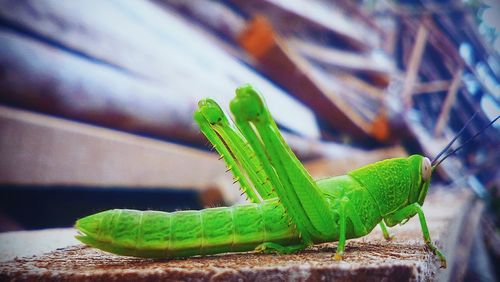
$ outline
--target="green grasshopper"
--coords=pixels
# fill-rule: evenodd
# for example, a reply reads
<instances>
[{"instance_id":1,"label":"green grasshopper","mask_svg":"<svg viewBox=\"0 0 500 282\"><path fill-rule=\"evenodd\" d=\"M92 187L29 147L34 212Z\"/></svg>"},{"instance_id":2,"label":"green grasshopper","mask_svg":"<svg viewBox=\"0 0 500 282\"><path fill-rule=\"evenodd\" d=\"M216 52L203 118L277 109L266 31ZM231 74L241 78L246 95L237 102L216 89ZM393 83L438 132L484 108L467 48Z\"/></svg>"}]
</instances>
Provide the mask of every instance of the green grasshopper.
<instances>
[{"instance_id":1,"label":"green grasshopper","mask_svg":"<svg viewBox=\"0 0 500 282\"><path fill-rule=\"evenodd\" d=\"M210 208L198 211L179 211L170 213L155 211L142 211L118 209L105 211L79 219L75 226L81 233L75 237L87 245L120 255L157 258L175 258L231 252L258 251L281 253L292 253L318 243L339 241L334 258L340 261L344 254L346 239L363 237L379 225L385 238L391 239L386 225L390 227L404 223L418 213L425 244L439 259L442 267L446 267L446 258L432 242L422 208L429 186L432 173L439 163L433 166L428 158L419 155L383 160L352 171L345 175L314 181L283 139L260 94L248 84L236 89L236 96L229 104L236 126L231 123L217 103L210 99L201 100L194 117L201 130L225 161L251 203L226 207Z\"/></svg>"}]
</instances>

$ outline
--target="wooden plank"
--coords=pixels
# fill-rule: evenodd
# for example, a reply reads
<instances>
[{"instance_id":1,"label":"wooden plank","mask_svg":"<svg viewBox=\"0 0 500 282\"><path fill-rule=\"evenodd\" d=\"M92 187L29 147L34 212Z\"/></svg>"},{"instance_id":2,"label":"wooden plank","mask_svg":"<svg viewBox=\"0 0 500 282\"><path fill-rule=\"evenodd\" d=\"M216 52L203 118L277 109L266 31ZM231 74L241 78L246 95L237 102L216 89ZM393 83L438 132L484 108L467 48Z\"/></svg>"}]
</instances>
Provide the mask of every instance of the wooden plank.
<instances>
[{"instance_id":1,"label":"wooden plank","mask_svg":"<svg viewBox=\"0 0 500 282\"><path fill-rule=\"evenodd\" d=\"M309 71L312 77L322 76L326 79L317 79L313 82L323 85L322 89L332 90L325 94L337 100L353 100L352 96L365 96L349 102L346 108L360 108L356 113L369 119L375 119L372 125L373 129L368 131L373 134L380 140L384 140L388 137L386 120L380 110L383 88L388 86L390 72L396 72L389 60L364 53L359 54L354 51L342 51L316 43L297 38L298 35L283 35L282 45L289 51L294 51L307 59L312 63L306 66L302 60L291 62L301 65L297 67L311 68L318 66L319 71L313 72ZM176 10L194 20L201 23L204 28L208 28L231 42L235 40L234 32L240 29L243 20L219 3L201 1L205 4L200 8L200 1L162 1L160 2L175 7ZM267 50L274 40L271 34L262 34L252 33L259 39L252 40L255 44L248 42L247 47L251 49L253 55L260 56L259 53ZM284 27L276 23L274 27L282 36ZM270 77L275 79L275 73L266 72ZM282 67L281 70L289 74L286 68ZM334 89L329 89L331 84L335 84ZM371 105L372 110L362 105ZM336 10L334 6L327 6L332 10ZM247 56L242 56L243 60L248 60ZM357 78L361 74L365 80ZM347 93L338 98L339 93ZM229 29L225 26L234 25ZM284 88L291 82L287 81ZM370 100L379 100L374 103ZM300 56L294 56L296 60ZM350 9L350 13L355 12ZM342 87L337 86L342 83ZM371 126L367 124L367 129Z\"/></svg>"},{"instance_id":2,"label":"wooden plank","mask_svg":"<svg viewBox=\"0 0 500 282\"><path fill-rule=\"evenodd\" d=\"M5 184L32 185L73 185L133 187L158 187L198 189L202 190L214 185L214 181L220 177L232 178L225 171L224 163L218 160L218 156L208 152L103 128L65 120L6 107L0 105L0 178L0 183Z\"/></svg>"},{"instance_id":3,"label":"wooden plank","mask_svg":"<svg viewBox=\"0 0 500 282\"><path fill-rule=\"evenodd\" d=\"M200 23L203 27L211 30L218 35L232 43L237 43L236 41L237 37L245 27L245 19L228 6L222 3L208 0L154 0L161 5L166 5L173 8L178 12Z\"/></svg>"},{"instance_id":4,"label":"wooden plank","mask_svg":"<svg viewBox=\"0 0 500 282\"><path fill-rule=\"evenodd\" d=\"M459 52L458 46L450 39L448 35L443 32L441 28L437 25L435 19L429 20L428 20L423 22L423 23L429 32L428 41L430 46L436 50L440 57L441 61L435 63L441 64L445 66L449 73L449 77L452 78L455 72L458 67L466 66Z\"/></svg>"},{"instance_id":5,"label":"wooden plank","mask_svg":"<svg viewBox=\"0 0 500 282\"><path fill-rule=\"evenodd\" d=\"M375 58L373 54L348 51L343 51L296 38L292 38L286 40L290 47L295 49L304 56L326 67L338 67L353 72L358 72L366 74L373 79L374 84L386 87L389 82L391 74L396 72L396 69L393 63L387 58Z\"/></svg>"},{"instance_id":6,"label":"wooden plank","mask_svg":"<svg viewBox=\"0 0 500 282\"><path fill-rule=\"evenodd\" d=\"M422 22L419 27L410 57L409 61L406 68L407 73L406 74L401 95L403 101L406 109L410 109L412 106L412 90L415 84L418 80L418 73L422 59L425 47L427 41L428 31Z\"/></svg>"},{"instance_id":7,"label":"wooden plank","mask_svg":"<svg viewBox=\"0 0 500 282\"><path fill-rule=\"evenodd\" d=\"M0 62L7 73L1 80L3 101L21 106L51 113L43 104L43 96L50 95L53 103L70 103L79 95L90 98L77 101L89 103L80 106L72 105L72 109L61 109L53 113L76 118L77 113L83 116L78 119L89 121L89 113L93 114L111 103L114 107L108 110L116 115L113 119L101 120L105 125L120 128L138 126L146 133L164 138L190 142L200 141L191 117L193 108L198 100L209 96L219 101L227 109L228 102L234 95L234 89L244 83L251 83L261 90L278 123L295 132L313 138L319 138L319 130L312 112L277 88L253 70L225 51L211 36L169 10L149 1L74 1L62 3L53 0L23 1L1 0L0 5L0 25L2 29ZM164 134L157 131L161 121L166 126L177 124L177 129ZM27 78L31 78L30 85L23 85ZM126 121L118 125L119 120Z\"/></svg>"},{"instance_id":8,"label":"wooden plank","mask_svg":"<svg viewBox=\"0 0 500 282\"><path fill-rule=\"evenodd\" d=\"M465 281L464 278L468 268L471 255L469 254L474 254L472 250L474 241L477 237L483 234L480 232L475 232L470 230L477 230L481 229L480 221L485 209L485 204L482 200L474 199L467 208L468 215L464 215L460 226L454 227L463 231L451 232L452 239L446 242L447 244L446 248L450 251L448 255L450 268L440 272L437 280L442 281Z\"/></svg>"},{"instance_id":9,"label":"wooden plank","mask_svg":"<svg viewBox=\"0 0 500 282\"><path fill-rule=\"evenodd\" d=\"M363 8L362 5L349 0L338 0L333 3L330 3L334 5L332 5L332 9L336 9L340 8L345 11L345 13L354 19L362 22L379 33L381 38L385 37L386 30L382 27L381 27L379 22L372 16L368 10Z\"/></svg>"},{"instance_id":10,"label":"wooden plank","mask_svg":"<svg viewBox=\"0 0 500 282\"><path fill-rule=\"evenodd\" d=\"M420 94L434 93L435 92L448 91L449 88L451 84L452 83L448 80L435 80L425 83L420 83L415 85L413 91L413 95Z\"/></svg>"},{"instance_id":11,"label":"wooden plank","mask_svg":"<svg viewBox=\"0 0 500 282\"><path fill-rule=\"evenodd\" d=\"M359 78L355 75L347 72L335 72L331 75L335 75L338 79L340 81L348 87L357 90L356 93L366 97L368 99L380 100L384 99L385 94L385 90L371 84ZM376 82L381 83L389 82L382 79Z\"/></svg>"},{"instance_id":12,"label":"wooden plank","mask_svg":"<svg viewBox=\"0 0 500 282\"><path fill-rule=\"evenodd\" d=\"M434 136L438 136L441 135L443 129L445 124L448 120L451 108L454 104L458 92L461 85L462 80L463 68L457 70L454 76L451 84L445 99L436 123L434 130Z\"/></svg>"},{"instance_id":13,"label":"wooden plank","mask_svg":"<svg viewBox=\"0 0 500 282\"><path fill-rule=\"evenodd\" d=\"M0 184L27 185L60 185L132 187L160 187L200 189L203 193L202 201L215 202L215 190L220 190L226 203L242 202L238 185L234 184L230 173L225 172L226 168L223 161L218 159L218 154L190 148L118 131L13 108L0 105L0 180ZM301 158L334 158L340 162L342 158L364 156L366 151L353 149L345 145L305 139L293 134L283 133L285 139L297 152Z\"/></svg>"},{"instance_id":14,"label":"wooden plank","mask_svg":"<svg viewBox=\"0 0 500 282\"><path fill-rule=\"evenodd\" d=\"M160 85L136 76L116 70L110 67L77 57L13 32L0 28L0 63L6 74L0 78L0 99L1 103L66 117L132 132L152 135L171 140L202 143L198 135L198 131L192 120L192 114L196 107L196 98L172 84Z\"/></svg>"},{"instance_id":15,"label":"wooden plank","mask_svg":"<svg viewBox=\"0 0 500 282\"><path fill-rule=\"evenodd\" d=\"M0 265L0 279L5 280L84 280L110 280L133 281L168 280L250 280L255 281L284 280L335 280L348 281L357 280L412 281L427 281L437 279L455 271L455 263L459 257L467 258L471 245L461 245L460 235L466 230L473 234L475 229L470 229L469 219L477 217L482 209L469 193L438 190L429 195L424 206L431 237L447 256L449 264L448 270L440 270L438 261L424 246L418 218L414 217L404 226L391 229L396 238L389 242L384 240L379 229L374 230L371 234L363 238L348 241L344 261L338 262L331 259L337 243L328 243L314 246L296 254L280 255L250 253L209 256L180 260L156 260L122 257L109 254L78 244L71 238L76 232L72 229L5 233L0 235L0 257L4 258ZM455 248L461 252L452 253Z\"/></svg>"},{"instance_id":16,"label":"wooden plank","mask_svg":"<svg viewBox=\"0 0 500 282\"><path fill-rule=\"evenodd\" d=\"M429 38L429 42L436 50L440 56L441 60L440 64L444 65L448 71L451 78L458 67L464 67L476 77L476 82L480 84L482 88L487 90L492 93L496 93L497 90L490 83L485 83L474 64L470 64L464 61L459 52L457 42L468 42L473 44L476 49L476 56L482 57L484 65L490 73L496 73L491 68L489 61L494 62L499 58L498 52L495 52L489 48L487 44L482 43L482 36L478 35L471 15L465 15L464 19L461 23L464 27L457 32L451 29L449 21L442 17L438 17L433 21L425 22L431 32ZM475 60L479 63L479 57ZM484 59L489 57L490 55L491 59Z\"/></svg>"},{"instance_id":17,"label":"wooden plank","mask_svg":"<svg viewBox=\"0 0 500 282\"><path fill-rule=\"evenodd\" d=\"M325 37L335 39L335 43L357 51L365 51L371 48L379 45L379 39L378 32L361 21L352 21L351 15L336 7L334 8L329 4L325 2L315 1L302 1L264 0L254 1L228 0L231 5L240 9L247 15L254 17L258 15L263 15L270 20L275 28L281 33L287 34L306 33L320 34Z\"/></svg>"},{"instance_id":18,"label":"wooden plank","mask_svg":"<svg viewBox=\"0 0 500 282\"><path fill-rule=\"evenodd\" d=\"M323 74L311 67L309 63L286 45L282 38L276 34L270 23L264 17L256 17L249 24L247 28L240 36L239 41L241 45L256 61L257 67L274 80L281 85L293 95L305 104L314 109L316 114L333 128L351 134L357 138L365 140L371 138L370 134L372 128L370 122L365 120L353 110L351 106L335 92L337 89L332 90L329 80Z\"/></svg>"}]
</instances>

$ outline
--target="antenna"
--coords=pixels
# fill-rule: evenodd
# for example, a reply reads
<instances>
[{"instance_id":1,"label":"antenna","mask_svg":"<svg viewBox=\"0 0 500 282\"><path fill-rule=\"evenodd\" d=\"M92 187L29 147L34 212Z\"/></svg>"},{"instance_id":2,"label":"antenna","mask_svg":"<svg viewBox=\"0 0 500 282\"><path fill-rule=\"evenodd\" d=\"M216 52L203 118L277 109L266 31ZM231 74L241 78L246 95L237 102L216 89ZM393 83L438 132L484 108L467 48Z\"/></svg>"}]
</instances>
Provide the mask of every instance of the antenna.
<instances>
[{"instance_id":1,"label":"antenna","mask_svg":"<svg viewBox=\"0 0 500 282\"><path fill-rule=\"evenodd\" d=\"M476 111L469 119L464 125L461 129L455 136L440 153L432 160L431 165L434 166L434 163L438 160L440 156L446 152L453 144L468 126L474 118L478 113L480 111Z\"/></svg>"},{"instance_id":2,"label":"antenna","mask_svg":"<svg viewBox=\"0 0 500 282\"><path fill-rule=\"evenodd\" d=\"M449 153L442 159L434 165L433 164L433 168L437 167L440 163L444 161L446 158L455 153L461 149L469 143L475 138L478 136L493 124L500 118L500 115L494 119L486 126L480 130L469 139L457 148L453 150Z\"/></svg>"}]
</instances>

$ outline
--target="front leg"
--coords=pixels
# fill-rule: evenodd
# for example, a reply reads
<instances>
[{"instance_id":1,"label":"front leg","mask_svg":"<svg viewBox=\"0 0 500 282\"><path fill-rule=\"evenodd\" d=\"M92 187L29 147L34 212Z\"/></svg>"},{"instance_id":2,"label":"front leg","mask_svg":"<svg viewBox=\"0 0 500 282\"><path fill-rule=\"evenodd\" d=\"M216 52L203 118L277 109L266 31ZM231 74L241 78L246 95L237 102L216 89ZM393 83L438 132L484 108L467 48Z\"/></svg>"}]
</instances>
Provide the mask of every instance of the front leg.
<instances>
[{"instance_id":1,"label":"front leg","mask_svg":"<svg viewBox=\"0 0 500 282\"><path fill-rule=\"evenodd\" d=\"M418 214L423 235L424 241L427 246L434 254L438 256L441 264L441 268L446 268L446 258L437 248L432 242L430 236L425 217L420 205L418 203L414 203L396 212L384 219L388 226L393 226L406 220L412 217L416 214Z\"/></svg>"},{"instance_id":2,"label":"front leg","mask_svg":"<svg viewBox=\"0 0 500 282\"><path fill-rule=\"evenodd\" d=\"M391 235L388 230L385 224L384 225L384 221L380 221L379 225L382 231L383 235L384 238L389 241L393 239L395 237Z\"/></svg>"}]
</instances>

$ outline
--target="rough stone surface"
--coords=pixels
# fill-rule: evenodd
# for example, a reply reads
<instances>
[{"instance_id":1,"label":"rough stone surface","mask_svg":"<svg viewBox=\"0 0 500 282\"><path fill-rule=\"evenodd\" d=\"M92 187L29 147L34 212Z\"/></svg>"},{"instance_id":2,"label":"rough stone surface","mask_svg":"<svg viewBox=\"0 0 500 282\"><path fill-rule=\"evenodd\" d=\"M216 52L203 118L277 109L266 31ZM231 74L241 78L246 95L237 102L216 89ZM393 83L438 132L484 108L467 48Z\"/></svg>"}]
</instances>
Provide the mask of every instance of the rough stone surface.
<instances>
[{"instance_id":1,"label":"rough stone surface","mask_svg":"<svg viewBox=\"0 0 500 282\"><path fill-rule=\"evenodd\" d=\"M165 260L142 259L117 256L81 245L61 246L49 252L24 257L20 257L0 263L0 280L32 280L43 281L50 280L83 281L89 280L96 281L124 280L135 281L165 280L204 281L284 281L355 281L359 280L386 281L420 281L433 280L440 270L438 260L425 249L417 217L413 218L406 225L389 230L397 237L389 242L384 240L378 228L366 237L348 241L344 261L338 262L331 259L335 251L336 243L317 245L295 254L279 255L255 253L225 254L187 259ZM433 240L447 253L448 240L452 240L451 232L456 229L452 226L459 226L471 194L465 193L452 193L439 191L430 196L424 208ZM45 240L49 241L62 236L69 236L75 230L60 230L32 232L33 236L44 232ZM15 237L15 233L0 235L0 244L5 243L5 237Z\"/></svg>"}]
</instances>

